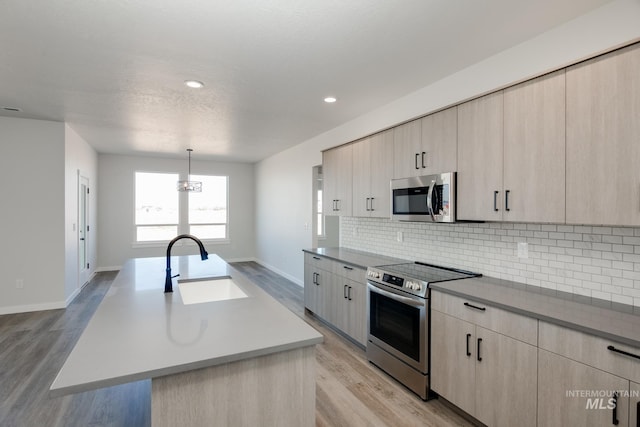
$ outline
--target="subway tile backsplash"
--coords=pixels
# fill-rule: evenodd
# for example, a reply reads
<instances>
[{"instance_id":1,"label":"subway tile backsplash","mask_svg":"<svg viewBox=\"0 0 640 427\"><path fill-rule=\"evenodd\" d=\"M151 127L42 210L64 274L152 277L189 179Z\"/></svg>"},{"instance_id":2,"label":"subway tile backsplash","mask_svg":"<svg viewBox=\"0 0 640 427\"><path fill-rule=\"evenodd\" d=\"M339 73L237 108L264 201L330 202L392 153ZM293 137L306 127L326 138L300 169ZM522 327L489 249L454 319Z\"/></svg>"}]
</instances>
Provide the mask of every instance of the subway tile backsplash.
<instances>
[{"instance_id":1,"label":"subway tile backsplash","mask_svg":"<svg viewBox=\"0 0 640 427\"><path fill-rule=\"evenodd\" d=\"M466 223L446 224L395 222L386 219L341 217L340 222L340 244L344 247L412 260L422 261L479 272L485 275L631 305L640 306L640 228L508 223ZM518 242L528 243L528 258L518 258Z\"/></svg>"}]
</instances>

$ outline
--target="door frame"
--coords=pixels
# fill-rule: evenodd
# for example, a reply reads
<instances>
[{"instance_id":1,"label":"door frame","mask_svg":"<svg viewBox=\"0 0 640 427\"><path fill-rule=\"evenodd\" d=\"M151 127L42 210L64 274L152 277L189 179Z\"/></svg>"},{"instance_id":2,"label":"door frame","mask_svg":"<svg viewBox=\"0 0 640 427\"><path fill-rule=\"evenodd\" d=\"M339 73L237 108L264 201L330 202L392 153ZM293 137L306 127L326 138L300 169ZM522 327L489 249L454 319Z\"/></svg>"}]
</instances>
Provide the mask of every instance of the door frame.
<instances>
[{"instance_id":1,"label":"door frame","mask_svg":"<svg viewBox=\"0 0 640 427\"><path fill-rule=\"evenodd\" d=\"M76 231L77 241L77 257L78 281L77 286L79 290L89 281L91 274L89 258L90 248L90 180L79 169L77 172L77 182L78 186L77 197L78 204L77 217L77 227Z\"/></svg>"}]
</instances>

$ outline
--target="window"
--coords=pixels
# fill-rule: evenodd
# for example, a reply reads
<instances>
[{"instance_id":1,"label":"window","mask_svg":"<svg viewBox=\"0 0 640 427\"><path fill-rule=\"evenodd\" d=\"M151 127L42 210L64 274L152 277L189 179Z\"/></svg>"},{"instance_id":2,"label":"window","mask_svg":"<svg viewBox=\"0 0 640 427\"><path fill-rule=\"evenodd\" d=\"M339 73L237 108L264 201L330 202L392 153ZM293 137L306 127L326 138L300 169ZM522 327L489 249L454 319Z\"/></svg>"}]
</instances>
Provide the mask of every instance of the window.
<instances>
[{"instance_id":1,"label":"window","mask_svg":"<svg viewBox=\"0 0 640 427\"><path fill-rule=\"evenodd\" d=\"M323 214L323 181L322 166L318 166L314 168L316 173L315 180L316 178L316 184L315 188L316 194L316 211L317 229L316 233L318 237L323 238L325 237L325 218Z\"/></svg>"},{"instance_id":2,"label":"window","mask_svg":"<svg viewBox=\"0 0 640 427\"><path fill-rule=\"evenodd\" d=\"M190 233L201 239L215 239L220 240L228 238L228 176L191 175L191 180L202 182L202 193L181 193L176 190L176 182L180 179L180 175L176 173L159 173L135 172L135 241L140 243L149 242L166 242L183 233Z\"/></svg>"},{"instance_id":3,"label":"window","mask_svg":"<svg viewBox=\"0 0 640 427\"><path fill-rule=\"evenodd\" d=\"M198 193L188 193L189 197L189 207L188 214L189 232L198 237L204 239L225 239L227 235L228 211L227 185L228 177L222 176L191 175L191 180L202 182L202 192Z\"/></svg>"},{"instance_id":4,"label":"window","mask_svg":"<svg viewBox=\"0 0 640 427\"><path fill-rule=\"evenodd\" d=\"M178 234L179 214L179 202L178 193L175 189L176 182L179 178L179 174L135 172L135 217L136 241L141 242L170 240ZM167 189L174 189L168 192Z\"/></svg>"}]
</instances>

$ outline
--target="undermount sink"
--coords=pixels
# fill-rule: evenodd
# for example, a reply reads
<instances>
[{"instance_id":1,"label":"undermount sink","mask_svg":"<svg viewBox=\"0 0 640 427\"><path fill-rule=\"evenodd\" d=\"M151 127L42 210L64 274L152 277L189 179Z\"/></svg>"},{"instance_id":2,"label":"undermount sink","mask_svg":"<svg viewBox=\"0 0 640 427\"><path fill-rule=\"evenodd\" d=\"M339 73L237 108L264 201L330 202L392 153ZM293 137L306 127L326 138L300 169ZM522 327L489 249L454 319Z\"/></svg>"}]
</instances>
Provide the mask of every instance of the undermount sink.
<instances>
[{"instance_id":1,"label":"undermount sink","mask_svg":"<svg viewBox=\"0 0 640 427\"><path fill-rule=\"evenodd\" d=\"M182 300L185 305L245 298L249 296L228 276L223 277L196 279L189 279L178 281L178 286Z\"/></svg>"}]
</instances>

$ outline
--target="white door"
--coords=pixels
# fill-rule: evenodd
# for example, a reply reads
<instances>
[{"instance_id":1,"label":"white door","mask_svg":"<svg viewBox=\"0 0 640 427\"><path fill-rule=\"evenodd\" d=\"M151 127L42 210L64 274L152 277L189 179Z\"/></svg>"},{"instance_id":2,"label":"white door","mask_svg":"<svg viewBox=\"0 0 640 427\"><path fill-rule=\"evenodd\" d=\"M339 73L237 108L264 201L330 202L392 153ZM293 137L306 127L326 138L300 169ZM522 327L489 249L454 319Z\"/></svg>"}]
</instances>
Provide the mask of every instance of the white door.
<instances>
[{"instance_id":1,"label":"white door","mask_svg":"<svg viewBox=\"0 0 640 427\"><path fill-rule=\"evenodd\" d=\"M90 276L89 252L89 233L90 229L89 220L89 198L90 194L88 178L79 175L78 206L78 258L79 262L78 266L79 282L80 287L84 285L88 281Z\"/></svg>"}]
</instances>

